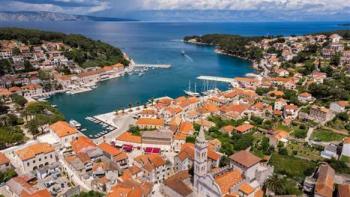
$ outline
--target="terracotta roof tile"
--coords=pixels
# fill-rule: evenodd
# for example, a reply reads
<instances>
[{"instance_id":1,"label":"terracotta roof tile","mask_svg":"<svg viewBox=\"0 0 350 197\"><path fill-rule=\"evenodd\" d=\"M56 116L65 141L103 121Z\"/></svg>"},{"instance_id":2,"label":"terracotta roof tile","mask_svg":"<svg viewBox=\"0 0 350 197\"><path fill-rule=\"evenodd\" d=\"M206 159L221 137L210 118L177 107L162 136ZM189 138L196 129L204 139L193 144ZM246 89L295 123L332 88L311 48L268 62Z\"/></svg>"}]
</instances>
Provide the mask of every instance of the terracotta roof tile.
<instances>
[{"instance_id":1,"label":"terracotta roof tile","mask_svg":"<svg viewBox=\"0 0 350 197\"><path fill-rule=\"evenodd\" d=\"M167 179L164 181L164 185L170 188L174 191L182 196L188 196L193 192L191 188L185 183L182 181L191 177L190 176L188 173L188 171L180 171Z\"/></svg>"},{"instance_id":2,"label":"terracotta roof tile","mask_svg":"<svg viewBox=\"0 0 350 197\"><path fill-rule=\"evenodd\" d=\"M148 154L146 155L141 155L134 158L134 161L138 162L139 164L143 166L143 168L150 172L161 166L162 166L166 164L166 160L162 158L159 154Z\"/></svg>"},{"instance_id":3,"label":"terracotta roof tile","mask_svg":"<svg viewBox=\"0 0 350 197\"><path fill-rule=\"evenodd\" d=\"M239 188L240 191L247 195L248 195L254 192L254 190L251 185L250 185L246 182L245 182L241 184Z\"/></svg>"},{"instance_id":4,"label":"terracotta roof tile","mask_svg":"<svg viewBox=\"0 0 350 197\"><path fill-rule=\"evenodd\" d=\"M230 171L216 177L215 176L215 181L219 186L222 194L227 194L230 190L230 188L237 184L242 180L242 176L241 172L237 169L234 169Z\"/></svg>"},{"instance_id":5,"label":"terracotta roof tile","mask_svg":"<svg viewBox=\"0 0 350 197\"><path fill-rule=\"evenodd\" d=\"M79 153L84 151L86 149L92 148L96 147L96 144L90 139L84 136L79 136L76 140L72 141L71 144L72 148L75 153Z\"/></svg>"},{"instance_id":6,"label":"terracotta roof tile","mask_svg":"<svg viewBox=\"0 0 350 197\"><path fill-rule=\"evenodd\" d=\"M335 173L334 169L329 166L328 164L324 164L319 167L319 174L316 182L315 189L315 194L317 194L324 197L332 197L333 192L334 188L334 179Z\"/></svg>"},{"instance_id":7,"label":"terracotta roof tile","mask_svg":"<svg viewBox=\"0 0 350 197\"><path fill-rule=\"evenodd\" d=\"M255 127L254 126L248 123L245 123L241 125L235 128L235 129L237 132L242 133L246 132L251 129Z\"/></svg>"},{"instance_id":8,"label":"terracotta roof tile","mask_svg":"<svg viewBox=\"0 0 350 197\"><path fill-rule=\"evenodd\" d=\"M136 121L136 125L149 125L162 126L164 125L164 121L163 119L151 118L141 118Z\"/></svg>"},{"instance_id":9,"label":"terracotta roof tile","mask_svg":"<svg viewBox=\"0 0 350 197\"><path fill-rule=\"evenodd\" d=\"M7 164L11 163L10 162L10 161L6 156L4 153L0 152L0 165Z\"/></svg>"},{"instance_id":10,"label":"terracotta roof tile","mask_svg":"<svg viewBox=\"0 0 350 197\"><path fill-rule=\"evenodd\" d=\"M50 144L46 143L36 143L38 144L34 144L20 150L17 150L16 153L22 161L24 161L33 158L37 155L42 154L46 154L52 152L56 151L55 150Z\"/></svg>"},{"instance_id":11,"label":"terracotta roof tile","mask_svg":"<svg viewBox=\"0 0 350 197\"><path fill-rule=\"evenodd\" d=\"M121 153L122 151L118 149L107 143L104 142L98 145L98 146L103 152L107 153L112 156L115 156Z\"/></svg>"},{"instance_id":12,"label":"terracotta roof tile","mask_svg":"<svg viewBox=\"0 0 350 197\"><path fill-rule=\"evenodd\" d=\"M248 151L242 150L230 156L230 159L248 168L260 162L261 160L260 158L254 155Z\"/></svg>"},{"instance_id":13,"label":"terracotta roof tile","mask_svg":"<svg viewBox=\"0 0 350 197\"><path fill-rule=\"evenodd\" d=\"M51 125L50 124L50 129L58 136L61 138L67 136L77 133L79 131L74 127L72 126L68 123L64 121L59 121L55 123Z\"/></svg>"},{"instance_id":14,"label":"terracotta roof tile","mask_svg":"<svg viewBox=\"0 0 350 197\"><path fill-rule=\"evenodd\" d=\"M128 132L124 132L124 133L120 135L120 136L116 138L116 140L126 142L135 143L139 143L140 145L141 141L141 136L137 136L132 134L133 133Z\"/></svg>"},{"instance_id":15,"label":"terracotta roof tile","mask_svg":"<svg viewBox=\"0 0 350 197\"><path fill-rule=\"evenodd\" d=\"M342 184L338 185L338 197L348 197L350 193L350 184Z\"/></svg>"}]
</instances>

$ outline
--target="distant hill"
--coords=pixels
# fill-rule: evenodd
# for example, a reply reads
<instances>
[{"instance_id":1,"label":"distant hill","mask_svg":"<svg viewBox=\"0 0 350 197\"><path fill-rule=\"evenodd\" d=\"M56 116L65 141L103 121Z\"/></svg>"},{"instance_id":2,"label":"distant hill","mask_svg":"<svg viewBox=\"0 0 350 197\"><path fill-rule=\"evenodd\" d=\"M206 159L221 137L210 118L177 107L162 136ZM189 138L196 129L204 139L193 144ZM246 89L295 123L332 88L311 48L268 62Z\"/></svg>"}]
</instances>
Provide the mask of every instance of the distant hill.
<instances>
[{"instance_id":1,"label":"distant hill","mask_svg":"<svg viewBox=\"0 0 350 197\"><path fill-rule=\"evenodd\" d=\"M29 11L22 11L16 12L4 11L0 11L0 21L135 21L137 20L122 18L117 18L101 17L82 15L73 15L61 13L51 12L47 12L39 11L41 12Z\"/></svg>"}]
</instances>

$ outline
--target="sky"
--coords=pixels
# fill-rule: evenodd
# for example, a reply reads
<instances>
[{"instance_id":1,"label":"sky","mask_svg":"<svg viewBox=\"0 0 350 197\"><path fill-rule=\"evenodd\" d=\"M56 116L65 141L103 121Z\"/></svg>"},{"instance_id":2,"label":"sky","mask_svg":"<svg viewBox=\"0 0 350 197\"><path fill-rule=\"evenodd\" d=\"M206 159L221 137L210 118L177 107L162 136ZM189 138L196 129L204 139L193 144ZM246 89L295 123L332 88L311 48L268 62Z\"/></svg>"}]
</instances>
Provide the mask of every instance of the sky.
<instances>
[{"instance_id":1,"label":"sky","mask_svg":"<svg viewBox=\"0 0 350 197\"><path fill-rule=\"evenodd\" d=\"M292 21L305 20L349 20L350 16L350 0L0 0L0 11L45 11L58 12L70 14L92 15L110 17L124 17L135 18L141 20L184 20L188 21L193 20L215 20L260 21L288 20Z\"/></svg>"}]
</instances>

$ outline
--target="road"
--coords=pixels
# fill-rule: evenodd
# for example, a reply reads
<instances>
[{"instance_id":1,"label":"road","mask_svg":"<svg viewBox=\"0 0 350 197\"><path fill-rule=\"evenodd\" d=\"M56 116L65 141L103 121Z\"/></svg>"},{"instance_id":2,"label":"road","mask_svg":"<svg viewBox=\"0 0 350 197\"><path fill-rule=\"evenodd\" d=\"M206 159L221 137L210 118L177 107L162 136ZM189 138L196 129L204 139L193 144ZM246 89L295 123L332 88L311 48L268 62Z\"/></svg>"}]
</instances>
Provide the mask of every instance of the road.
<instances>
[{"instance_id":1,"label":"road","mask_svg":"<svg viewBox=\"0 0 350 197\"><path fill-rule=\"evenodd\" d=\"M315 128L311 127L309 127L306 138L305 139L306 143L307 141L310 146L310 138Z\"/></svg>"},{"instance_id":2,"label":"road","mask_svg":"<svg viewBox=\"0 0 350 197\"><path fill-rule=\"evenodd\" d=\"M93 140L94 142L98 144L103 142L104 141L108 143L109 143L115 139L117 137L129 129L129 126L135 122L135 120L133 118L134 114L137 112L131 113L126 112L126 114L121 116L116 116L114 112L110 112L112 113L109 113L97 116L93 116L97 119L101 121L111 125L117 128L109 133L99 138Z\"/></svg>"}]
</instances>

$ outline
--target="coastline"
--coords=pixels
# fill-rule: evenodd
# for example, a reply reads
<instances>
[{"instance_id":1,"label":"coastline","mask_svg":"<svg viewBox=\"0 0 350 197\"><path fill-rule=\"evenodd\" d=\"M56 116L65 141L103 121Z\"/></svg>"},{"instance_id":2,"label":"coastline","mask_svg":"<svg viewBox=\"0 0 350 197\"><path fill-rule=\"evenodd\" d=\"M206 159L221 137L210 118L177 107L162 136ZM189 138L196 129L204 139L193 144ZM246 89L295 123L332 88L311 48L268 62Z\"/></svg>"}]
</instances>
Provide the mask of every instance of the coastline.
<instances>
[{"instance_id":1,"label":"coastline","mask_svg":"<svg viewBox=\"0 0 350 197\"><path fill-rule=\"evenodd\" d=\"M183 39L183 42L187 44L189 44L201 46L215 47L214 52L221 55L229 56L245 60L250 62L252 67L257 71L259 71L259 67L257 66L257 62L253 60L246 57L236 55L226 52L218 47L218 46L211 44L195 41L187 40L189 41L187 41Z\"/></svg>"}]
</instances>

